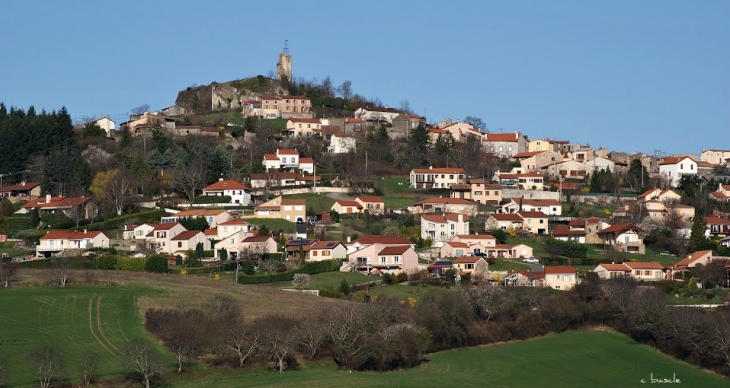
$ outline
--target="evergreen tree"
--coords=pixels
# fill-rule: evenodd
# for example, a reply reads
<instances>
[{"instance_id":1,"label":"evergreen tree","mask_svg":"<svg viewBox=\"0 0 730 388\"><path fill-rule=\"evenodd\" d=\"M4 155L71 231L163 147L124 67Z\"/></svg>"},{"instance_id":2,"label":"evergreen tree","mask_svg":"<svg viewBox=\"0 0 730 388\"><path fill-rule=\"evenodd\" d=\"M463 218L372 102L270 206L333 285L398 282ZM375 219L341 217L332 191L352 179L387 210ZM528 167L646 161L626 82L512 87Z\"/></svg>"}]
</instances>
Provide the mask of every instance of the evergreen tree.
<instances>
[{"instance_id":1,"label":"evergreen tree","mask_svg":"<svg viewBox=\"0 0 730 388\"><path fill-rule=\"evenodd\" d=\"M31 210L30 215L30 222L32 227L34 228L38 227L38 226L40 222L40 216L38 208L36 207Z\"/></svg>"},{"instance_id":2,"label":"evergreen tree","mask_svg":"<svg viewBox=\"0 0 730 388\"><path fill-rule=\"evenodd\" d=\"M203 243L199 242L200 243L197 243L195 251L197 256L197 257L201 259L205 257L205 253Z\"/></svg>"},{"instance_id":3,"label":"evergreen tree","mask_svg":"<svg viewBox=\"0 0 730 388\"><path fill-rule=\"evenodd\" d=\"M425 119L421 119L419 123L415 128L411 130L408 141L412 154L418 154L422 155L426 153L429 147L430 143L429 131L426 125Z\"/></svg>"},{"instance_id":4,"label":"evergreen tree","mask_svg":"<svg viewBox=\"0 0 730 388\"><path fill-rule=\"evenodd\" d=\"M131 146L133 141L132 138L131 131L130 131L128 126L126 126L122 129L121 134L121 136L119 146L120 144L120 149L126 149Z\"/></svg>"},{"instance_id":5,"label":"evergreen tree","mask_svg":"<svg viewBox=\"0 0 730 388\"><path fill-rule=\"evenodd\" d=\"M643 165L640 159L634 158L631 162L629 168L627 176L628 178L628 182L631 186L635 192L639 193L644 191L645 187L649 184L650 178L649 174L647 170Z\"/></svg>"},{"instance_id":6,"label":"evergreen tree","mask_svg":"<svg viewBox=\"0 0 730 388\"><path fill-rule=\"evenodd\" d=\"M706 223L704 217L703 210L698 208L696 211L692 226L691 231L689 242L689 247L692 252L700 250L716 248L712 242L705 236L706 227Z\"/></svg>"}]
</instances>

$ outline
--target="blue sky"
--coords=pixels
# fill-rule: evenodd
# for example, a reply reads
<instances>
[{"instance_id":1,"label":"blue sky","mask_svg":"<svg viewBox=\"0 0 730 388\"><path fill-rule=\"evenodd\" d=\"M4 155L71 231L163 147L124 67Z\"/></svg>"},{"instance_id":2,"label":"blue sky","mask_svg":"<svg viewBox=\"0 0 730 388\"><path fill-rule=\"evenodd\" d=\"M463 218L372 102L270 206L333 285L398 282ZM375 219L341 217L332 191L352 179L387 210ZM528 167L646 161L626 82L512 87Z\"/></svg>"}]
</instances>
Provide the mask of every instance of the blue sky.
<instances>
[{"instance_id":1,"label":"blue sky","mask_svg":"<svg viewBox=\"0 0 730 388\"><path fill-rule=\"evenodd\" d=\"M7 105L51 110L66 106L73 117L108 115L121 120L130 109L146 102L154 111L173 104L178 91L194 84L220 82L272 72L285 40L289 40L294 76L320 80L329 75L335 84L351 79L354 92L397 108L406 99L419 115L426 111L429 121L480 116L492 132L522 131L532 138L564 139L626 152L700 153L704 148L730 148L730 1L464 1L293 1L261 2L239 1L34 1L4 0L0 14L3 54L0 58L0 100Z\"/></svg>"}]
</instances>

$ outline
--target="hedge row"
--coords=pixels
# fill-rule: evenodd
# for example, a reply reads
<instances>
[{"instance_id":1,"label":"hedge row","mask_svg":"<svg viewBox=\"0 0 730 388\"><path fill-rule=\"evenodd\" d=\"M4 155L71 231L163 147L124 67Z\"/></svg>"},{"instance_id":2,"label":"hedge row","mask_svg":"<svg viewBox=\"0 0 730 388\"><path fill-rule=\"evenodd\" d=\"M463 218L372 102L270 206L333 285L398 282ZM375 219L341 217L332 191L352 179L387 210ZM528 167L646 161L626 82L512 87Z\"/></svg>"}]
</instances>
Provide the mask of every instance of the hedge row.
<instances>
[{"instance_id":1,"label":"hedge row","mask_svg":"<svg viewBox=\"0 0 730 388\"><path fill-rule=\"evenodd\" d=\"M95 231L102 230L108 230L120 228L128 221L133 219L139 222L155 222L165 215L165 211L162 209L151 210L151 211L129 214L111 218L105 221L92 224L85 227L86 229Z\"/></svg>"},{"instance_id":2,"label":"hedge row","mask_svg":"<svg viewBox=\"0 0 730 388\"><path fill-rule=\"evenodd\" d=\"M597 266L604 263L609 263L612 261L610 259L590 258L578 258L556 257L547 257L542 260L547 265L569 265L573 266L584 265Z\"/></svg>"},{"instance_id":3,"label":"hedge row","mask_svg":"<svg viewBox=\"0 0 730 388\"><path fill-rule=\"evenodd\" d=\"M148 272L165 273L169 272L167 261L165 257L157 255L153 255L149 257L131 257L109 254L106 254L96 257L92 261L92 268L102 270L118 270L140 272Z\"/></svg>"},{"instance_id":4,"label":"hedge row","mask_svg":"<svg viewBox=\"0 0 730 388\"><path fill-rule=\"evenodd\" d=\"M26 216L8 216L4 218L4 225L0 226L0 231L3 231L7 234L12 235L22 230L30 229L34 226L31 225L30 218Z\"/></svg>"},{"instance_id":5,"label":"hedge row","mask_svg":"<svg viewBox=\"0 0 730 388\"><path fill-rule=\"evenodd\" d=\"M195 204L208 204L227 203L231 203L231 196L210 196L200 195L202 196L195 197L192 202Z\"/></svg>"},{"instance_id":6,"label":"hedge row","mask_svg":"<svg viewBox=\"0 0 730 388\"><path fill-rule=\"evenodd\" d=\"M258 276L239 276L239 283L244 284L255 284L290 281L293 280L295 274L309 274L311 275L319 273L338 271L343 261L339 259L335 259L333 260L327 260L307 263L295 270L287 272Z\"/></svg>"}]
</instances>

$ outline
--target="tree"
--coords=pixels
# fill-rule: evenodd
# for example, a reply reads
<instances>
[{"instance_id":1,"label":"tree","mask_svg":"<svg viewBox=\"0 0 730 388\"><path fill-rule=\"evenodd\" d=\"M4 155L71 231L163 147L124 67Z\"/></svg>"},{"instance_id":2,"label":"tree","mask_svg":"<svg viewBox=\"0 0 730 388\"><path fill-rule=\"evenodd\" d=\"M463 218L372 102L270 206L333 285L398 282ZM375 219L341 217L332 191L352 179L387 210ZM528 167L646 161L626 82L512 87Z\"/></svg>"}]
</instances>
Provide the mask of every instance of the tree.
<instances>
[{"instance_id":1,"label":"tree","mask_svg":"<svg viewBox=\"0 0 730 388\"><path fill-rule=\"evenodd\" d=\"M292 282L295 289L300 290L304 289L304 288L308 287L311 280L311 278L309 274L295 274Z\"/></svg>"},{"instance_id":2,"label":"tree","mask_svg":"<svg viewBox=\"0 0 730 388\"><path fill-rule=\"evenodd\" d=\"M280 374L284 373L287 358L293 356L296 350L297 343L296 338L296 328L298 325L298 321L292 318L284 316L271 315L262 319L262 321L257 325L263 329L262 344L265 349L276 363Z\"/></svg>"},{"instance_id":3,"label":"tree","mask_svg":"<svg viewBox=\"0 0 730 388\"><path fill-rule=\"evenodd\" d=\"M138 189L144 194L146 189L150 186L154 177L154 173L151 167L145 158L141 153L135 155L130 166L130 172L136 180Z\"/></svg>"},{"instance_id":4,"label":"tree","mask_svg":"<svg viewBox=\"0 0 730 388\"><path fill-rule=\"evenodd\" d=\"M91 122L86 124L85 124L83 128L82 133L83 138L102 137L106 137L106 131L95 123Z\"/></svg>"},{"instance_id":5,"label":"tree","mask_svg":"<svg viewBox=\"0 0 730 388\"><path fill-rule=\"evenodd\" d=\"M430 138L428 129L426 125L425 119L421 119L419 123L415 128L411 130L408 141L411 149L411 153L415 155L420 155L425 156L425 154L428 149L430 142Z\"/></svg>"},{"instance_id":6,"label":"tree","mask_svg":"<svg viewBox=\"0 0 730 388\"><path fill-rule=\"evenodd\" d=\"M47 344L34 349L27 356L27 360L32 365L36 379L37 379L41 388L46 388L50 387L54 380L61 377L64 372L64 366L63 359L59 351L53 345Z\"/></svg>"},{"instance_id":7,"label":"tree","mask_svg":"<svg viewBox=\"0 0 730 388\"><path fill-rule=\"evenodd\" d=\"M83 353L82 357L82 361L80 369L85 385L90 385L94 381L96 374L96 369L98 362L98 357L93 353L87 350Z\"/></svg>"},{"instance_id":8,"label":"tree","mask_svg":"<svg viewBox=\"0 0 730 388\"><path fill-rule=\"evenodd\" d=\"M124 150L125 149L129 148L132 144L133 143L131 131L130 132L129 126L124 126L121 131L121 135L119 145L120 149Z\"/></svg>"},{"instance_id":9,"label":"tree","mask_svg":"<svg viewBox=\"0 0 730 388\"><path fill-rule=\"evenodd\" d=\"M205 180L206 173L204 165L199 161L195 161L189 165L182 161L180 161L176 164L175 168L173 181L175 186L185 194L187 198L191 201L195 198L197 190L201 187Z\"/></svg>"},{"instance_id":10,"label":"tree","mask_svg":"<svg viewBox=\"0 0 730 388\"><path fill-rule=\"evenodd\" d=\"M472 116L466 116L463 121L468 124L472 125L475 128L483 132L487 129L486 125L482 119L478 117Z\"/></svg>"},{"instance_id":11,"label":"tree","mask_svg":"<svg viewBox=\"0 0 730 388\"><path fill-rule=\"evenodd\" d=\"M206 318L202 310L198 309L183 310L183 319L173 319L164 326L160 334L163 339L165 344L175 358L177 363L177 372L182 374L185 361L201 353L207 334L207 325Z\"/></svg>"},{"instance_id":12,"label":"tree","mask_svg":"<svg viewBox=\"0 0 730 388\"><path fill-rule=\"evenodd\" d=\"M302 319L296 329L297 341L308 351L310 360L316 356L319 349L324 343L327 333L325 329L325 323L321 315L314 316L308 315Z\"/></svg>"},{"instance_id":13,"label":"tree","mask_svg":"<svg viewBox=\"0 0 730 388\"><path fill-rule=\"evenodd\" d=\"M13 205L7 198L3 198L0 202L0 216L12 216L14 212Z\"/></svg>"},{"instance_id":14,"label":"tree","mask_svg":"<svg viewBox=\"0 0 730 388\"><path fill-rule=\"evenodd\" d=\"M706 228L706 224L704 217L703 210L697 207L691 230L689 241L689 247L691 252L706 249L712 249L715 245L705 236Z\"/></svg>"},{"instance_id":15,"label":"tree","mask_svg":"<svg viewBox=\"0 0 730 388\"><path fill-rule=\"evenodd\" d=\"M198 230L202 231L210 228L208 221L203 217L183 217L177 221L188 230Z\"/></svg>"},{"instance_id":16,"label":"tree","mask_svg":"<svg viewBox=\"0 0 730 388\"><path fill-rule=\"evenodd\" d=\"M493 229L491 232L492 236L496 239L499 244L506 244L508 236L506 232L504 230L497 228L498 229Z\"/></svg>"},{"instance_id":17,"label":"tree","mask_svg":"<svg viewBox=\"0 0 730 388\"><path fill-rule=\"evenodd\" d=\"M629 168L627 176L627 180L629 184L633 191L637 192L641 192L649 182L650 178L649 174L647 170L642 163L640 159L634 158L631 162Z\"/></svg>"},{"instance_id":18,"label":"tree","mask_svg":"<svg viewBox=\"0 0 730 388\"><path fill-rule=\"evenodd\" d=\"M70 259L67 257L60 258L54 259L54 270L56 277L59 281L62 287L66 286L69 280L70 275L71 263Z\"/></svg>"},{"instance_id":19,"label":"tree","mask_svg":"<svg viewBox=\"0 0 730 388\"><path fill-rule=\"evenodd\" d=\"M323 327L326 333L327 339L332 346L332 356L337 365L343 368L348 365L351 357L357 355L364 345L358 340L364 335L363 318L359 306L343 306L341 307L332 307L324 311L323 322Z\"/></svg>"},{"instance_id":20,"label":"tree","mask_svg":"<svg viewBox=\"0 0 730 388\"><path fill-rule=\"evenodd\" d=\"M0 283L4 284L5 289L9 287L12 280L17 274L18 270L18 264L13 262L9 262L0 264Z\"/></svg>"},{"instance_id":21,"label":"tree","mask_svg":"<svg viewBox=\"0 0 730 388\"><path fill-rule=\"evenodd\" d=\"M123 210L129 196L130 190L134 187L135 183L134 177L125 169L120 170L112 170L108 173L113 173L107 183L105 197L108 202L113 205L117 215L122 215Z\"/></svg>"},{"instance_id":22,"label":"tree","mask_svg":"<svg viewBox=\"0 0 730 388\"><path fill-rule=\"evenodd\" d=\"M140 105L130 109L130 114L138 116L139 115L141 115L150 110L150 108L149 104L145 103L144 104L140 104Z\"/></svg>"},{"instance_id":23,"label":"tree","mask_svg":"<svg viewBox=\"0 0 730 388\"><path fill-rule=\"evenodd\" d=\"M351 290L351 288L349 284L346 279L343 279L340 284L339 287L340 292L346 296L350 294Z\"/></svg>"},{"instance_id":24,"label":"tree","mask_svg":"<svg viewBox=\"0 0 730 388\"><path fill-rule=\"evenodd\" d=\"M38 226L41 222L41 217L40 212L37 207L34 207L30 212L30 225L35 228L39 227Z\"/></svg>"},{"instance_id":25,"label":"tree","mask_svg":"<svg viewBox=\"0 0 730 388\"><path fill-rule=\"evenodd\" d=\"M221 261L226 261L228 258L228 251L225 249L221 249L217 252L219 253L219 257Z\"/></svg>"},{"instance_id":26,"label":"tree","mask_svg":"<svg viewBox=\"0 0 730 388\"><path fill-rule=\"evenodd\" d=\"M160 374L162 368L162 364L159 359L157 352L153 344L146 340L142 339L133 339L121 349L121 353L126 364L127 370L133 374L144 384L145 388L150 388L151 381Z\"/></svg>"},{"instance_id":27,"label":"tree","mask_svg":"<svg viewBox=\"0 0 730 388\"><path fill-rule=\"evenodd\" d=\"M406 114L413 114L413 110L408 100L402 100L400 103L400 107L399 111Z\"/></svg>"},{"instance_id":28,"label":"tree","mask_svg":"<svg viewBox=\"0 0 730 388\"><path fill-rule=\"evenodd\" d=\"M227 322L225 341L227 347L235 352L239 359L239 367L243 367L247 359L257 354L261 345L262 333L252 325L250 325L242 318Z\"/></svg>"},{"instance_id":29,"label":"tree","mask_svg":"<svg viewBox=\"0 0 730 388\"><path fill-rule=\"evenodd\" d=\"M338 89L339 92L343 100L348 101L352 96L352 86L351 88L352 82L349 80L345 80Z\"/></svg>"}]
</instances>

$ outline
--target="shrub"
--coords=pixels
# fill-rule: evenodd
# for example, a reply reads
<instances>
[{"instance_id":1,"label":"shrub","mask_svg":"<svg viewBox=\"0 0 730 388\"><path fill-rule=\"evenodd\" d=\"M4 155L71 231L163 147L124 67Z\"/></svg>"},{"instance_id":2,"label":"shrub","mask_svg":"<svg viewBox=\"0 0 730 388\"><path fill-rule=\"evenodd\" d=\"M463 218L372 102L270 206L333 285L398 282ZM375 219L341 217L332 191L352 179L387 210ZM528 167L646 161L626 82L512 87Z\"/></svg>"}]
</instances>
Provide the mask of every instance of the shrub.
<instances>
[{"instance_id":1,"label":"shrub","mask_svg":"<svg viewBox=\"0 0 730 388\"><path fill-rule=\"evenodd\" d=\"M255 266L253 262L251 261L245 261L241 263L241 270L244 274L249 275L254 275L255 273Z\"/></svg>"},{"instance_id":2,"label":"shrub","mask_svg":"<svg viewBox=\"0 0 730 388\"><path fill-rule=\"evenodd\" d=\"M169 272L168 263L166 257L159 255L152 255L146 259L145 266L145 272L161 273L165 273Z\"/></svg>"},{"instance_id":3,"label":"shrub","mask_svg":"<svg viewBox=\"0 0 730 388\"><path fill-rule=\"evenodd\" d=\"M145 269L147 258L143 257L117 257L116 269L126 271L132 271L141 272L145 271Z\"/></svg>"},{"instance_id":4,"label":"shrub","mask_svg":"<svg viewBox=\"0 0 730 388\"><path fill-rule=\"evenodd\" d=\"M395 276L396 280L395 282L398 283L402 283L408 281L408 276L406 273L402 272ZM392 275L391 276L392 278Z\"/></svg>"},{"instance_id":5,"label":"shrub","mask_svg":"<svg viewBox=\"0 0 730 388\"><path fill-rule=\"evenodd\" d=\"M118 255L105 254L95 257L92 262L94 269L105 270L113 270L117 268Z\"/></svg>"},{"instance_id":6,"label":"shrub","mask_svg":"<svg viewBox=\"0 0 730 388\"><path fill-rule=\"evenodd\" d=\"M557 240L552 238L545 241L545 251L551 255L555 255L566 256L572 258L582 258L586 256L587 252L587 247L583 244L579 244L574 242Z\"/></svg>"},{"instance_id":7,"label":"shrub","mask_svg":"<svg viewBox=\"0 0 730 388\"><path fill-rule=\"evenodd\" d=\"M202 196L195 197L192 202L195 204L208 204L227 203L231 203L231 196L210 196L200 195Z\"/></svg>"},{"instance_id":8,"label":"shrub","mask_svg":"<svg viewBox=\"0 0 730 388\"><path fill-rule=\"evenodd\" d=\"M340 298L343 296L342 292L337 288L339 287L331 286L326 286L319 290L319 295L323 297L336 298Z\"/></svg>"}]
</instances>

